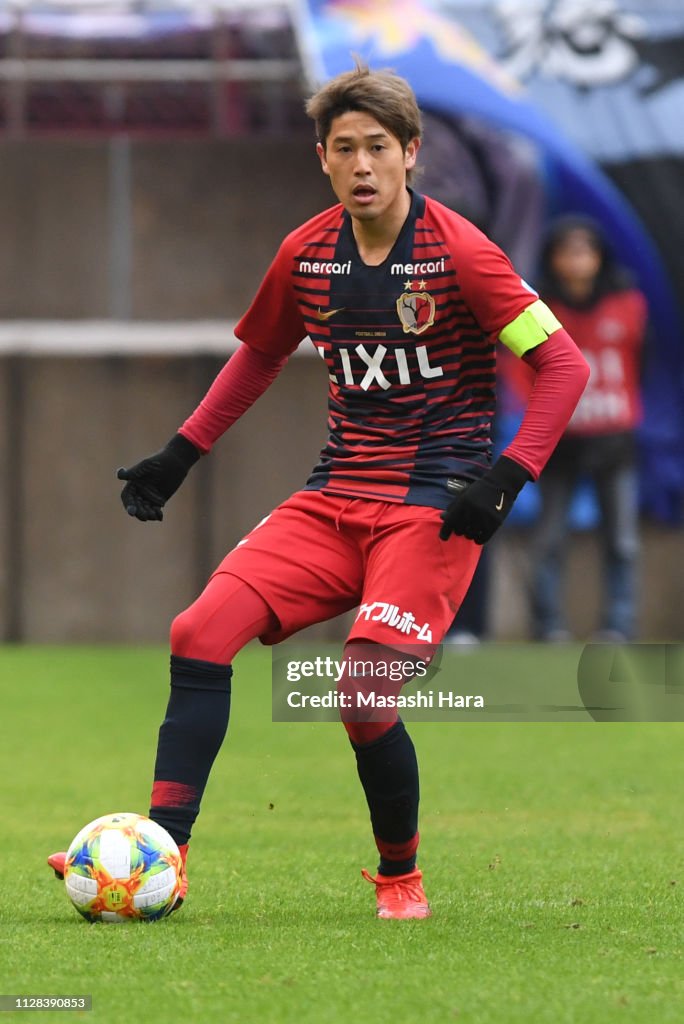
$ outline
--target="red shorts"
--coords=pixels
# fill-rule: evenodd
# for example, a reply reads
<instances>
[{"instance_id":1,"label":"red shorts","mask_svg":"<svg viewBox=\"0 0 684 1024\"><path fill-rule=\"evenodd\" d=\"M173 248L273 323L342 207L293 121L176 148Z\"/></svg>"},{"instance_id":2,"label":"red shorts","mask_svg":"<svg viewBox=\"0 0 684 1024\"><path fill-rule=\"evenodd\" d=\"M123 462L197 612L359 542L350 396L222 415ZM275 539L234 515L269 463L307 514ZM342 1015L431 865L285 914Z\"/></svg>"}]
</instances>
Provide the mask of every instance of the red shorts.
<instances>
[{"instance_id":1,"label":"red shorts","mask_svg":"<svg viewBox=\"0 0 684 1024\"><path fill-rule=\"evenodd\" d=\"M307 627L360 606L348 639L405 645L440 644L470 585L482 548L472 541L455 535L445 542L439 539L440 511L434 508L339 496L317 491L299 491L264 518L223 560L215 572L229 573L243 580L264 599L279 620L279 629L259 637L265 644L274 644Z\"/></svg>"}]
</instances>

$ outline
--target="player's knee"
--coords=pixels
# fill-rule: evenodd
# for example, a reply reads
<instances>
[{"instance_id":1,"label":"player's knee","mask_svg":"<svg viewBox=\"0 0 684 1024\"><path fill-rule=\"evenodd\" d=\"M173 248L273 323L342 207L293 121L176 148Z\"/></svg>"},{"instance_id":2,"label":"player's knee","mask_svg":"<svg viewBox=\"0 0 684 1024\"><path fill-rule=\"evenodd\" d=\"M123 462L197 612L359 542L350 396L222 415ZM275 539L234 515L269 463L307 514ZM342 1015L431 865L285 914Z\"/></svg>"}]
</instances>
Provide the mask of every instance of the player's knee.
<instances>
[{"instance_id":1,"label":"player's knee","mask_svg":"<svg viewBox=\"0 0 684 1024\"><path fill-rule=\"evenodd\" d=\"M171 625L170 638L171 653L177 656L207 661L220 661L219 655L203 627L203 620L198 615L194 606L190 607L176 616Z\"/></svg>"},{"instance_id":2,"label":"player's knee","mask_svg":"<svg viewBox=\"0 0 684 1024\"><path fill-rule=\"evenodd\" d=\"M188 649L191 645L193 636L195 632L191 609L187 609L176 616L172 622L170 632L170 642L171 652L176 655L183 657L188 657Z\"/></svg>"},{"instance_id":3,"label":"player's knee","mask_svg":"<svg viewBox=\"0 0 684 1024\"><path fill-rule=\"evenodd\" d=\"M378 740L395 725L398 719L398 714L388 697L394 697L406 680L394 681L387 673L387 659L396 659L396 652L372 641L360 642L352 641L345 644L344 653L346 668L338 682L337 687L340 703L340 717L352 743L356 746L363 746ZM383 720L379 721L368 720L377 714L376 707L383 707Z\"/></svg>"},{"instance_id":4,"label":"player's knee","mask_svg":"<svg viewBox=\"0 0 684 1024\"><path fill-rule=\"evenodd\" d=\"M343 721L344 726L351 741L356 746L361 746L369 744L379 739L396 724L397 716L392 721L372 722L361 722Z\"/></svg>"}]
</instances>

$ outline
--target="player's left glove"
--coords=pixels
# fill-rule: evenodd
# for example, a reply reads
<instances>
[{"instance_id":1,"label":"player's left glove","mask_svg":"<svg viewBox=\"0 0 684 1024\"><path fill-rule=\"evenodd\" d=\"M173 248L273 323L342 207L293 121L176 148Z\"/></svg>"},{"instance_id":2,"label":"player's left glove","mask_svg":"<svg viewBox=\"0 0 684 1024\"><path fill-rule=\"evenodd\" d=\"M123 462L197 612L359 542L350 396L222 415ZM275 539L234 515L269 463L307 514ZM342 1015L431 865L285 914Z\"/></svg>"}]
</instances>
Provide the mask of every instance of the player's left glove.
<instances>
[{"instance_id":1,"label":"player's left glove","mask_svg":"<svg viewBox=\"0 0 684 1024\"><path fill-rule=\"evenodd\" d=\"M463 480L464 487L442 514L443 525L440 530L440 538L445 541L453 534L465 536L479 544L485 544L501 525L510 511L517 496L524 485L531 477L527 470L515 461L502 455L483 477L468 484Z\"/></svg>"}]
</instances>

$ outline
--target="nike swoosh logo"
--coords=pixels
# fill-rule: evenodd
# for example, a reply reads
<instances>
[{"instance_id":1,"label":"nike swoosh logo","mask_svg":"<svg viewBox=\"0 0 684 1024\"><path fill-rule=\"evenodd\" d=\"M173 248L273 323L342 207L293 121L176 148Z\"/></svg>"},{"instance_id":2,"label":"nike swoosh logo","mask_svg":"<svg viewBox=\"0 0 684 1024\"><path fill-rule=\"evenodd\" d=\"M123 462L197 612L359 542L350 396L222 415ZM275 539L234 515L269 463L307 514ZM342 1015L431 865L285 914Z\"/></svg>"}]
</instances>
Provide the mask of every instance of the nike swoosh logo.
<instances>
[{"instance_id":1,"label":"nike swoosh logo","mask_svg":"<svg viewBox=\"0 0 684 1024\"><path fill-rule=\"evenodd\" d=\"M316 313L317 320L325 321L329 319L336 314L343 311L347 307L342 307L324 312L319 307Z\"/></svg>"},{"instance_id":2,"label":"nike swoosh logo","mask_svg":"<svg viewBox=\"0 0 684 1024\"><path fill-rule=\"evenodd\" d=\"M496 511L500 511L503 509L504 499L504 494L502 491L501 497L499 502L495 507Z\"/></svg>"}]
</instances>

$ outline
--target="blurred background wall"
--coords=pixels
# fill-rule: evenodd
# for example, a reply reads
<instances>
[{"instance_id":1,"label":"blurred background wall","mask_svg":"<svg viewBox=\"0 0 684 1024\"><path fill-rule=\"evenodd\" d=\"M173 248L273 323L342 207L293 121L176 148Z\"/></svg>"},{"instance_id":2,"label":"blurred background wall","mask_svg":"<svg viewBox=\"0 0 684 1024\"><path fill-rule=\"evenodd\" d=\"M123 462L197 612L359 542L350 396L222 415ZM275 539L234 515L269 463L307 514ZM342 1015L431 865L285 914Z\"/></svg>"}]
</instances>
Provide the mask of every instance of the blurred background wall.
<instances>
[{"instance_id":1,"label":"blurred background wall","mask_svg":"<svg viewBox=\"0 0 684 1024\"><path fill-rule=\"evenodd\" d=\"M241 314L285 233L335 200L315 156L313 137L303 130L292 138L161 141L48 140L0 141L0 318L46 319L109 318L118 306L129 306L127 318L135 320L236 318ZM126 179L125 193L117 200L117 174L121 162Z\"/></svg>"}]
</instances>

